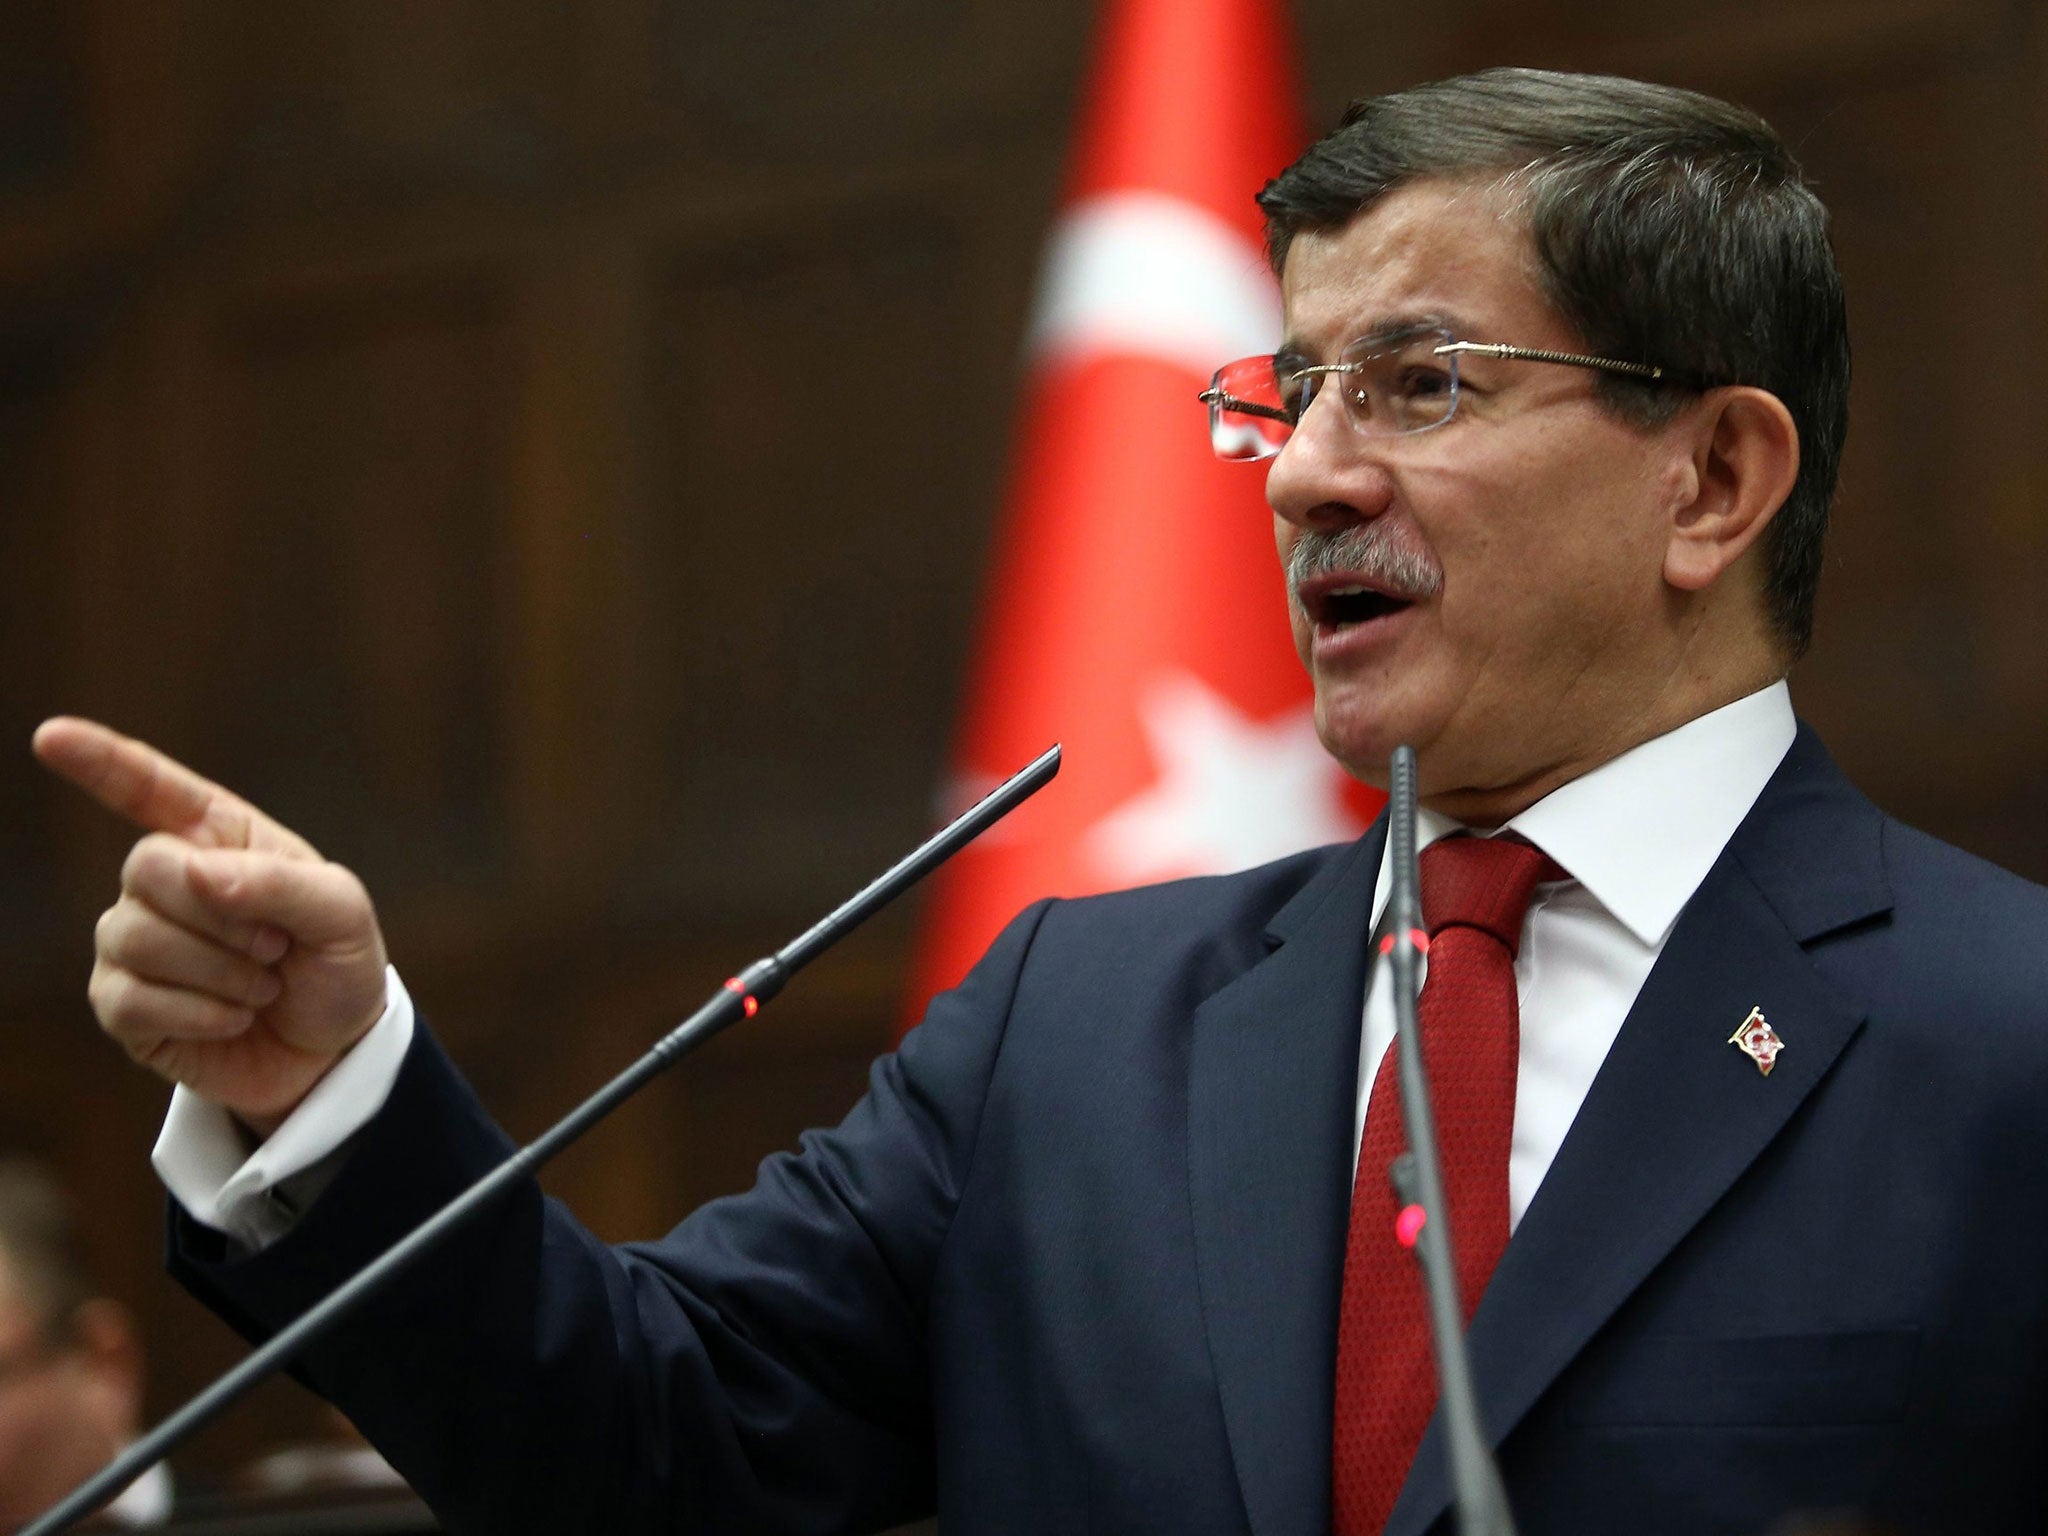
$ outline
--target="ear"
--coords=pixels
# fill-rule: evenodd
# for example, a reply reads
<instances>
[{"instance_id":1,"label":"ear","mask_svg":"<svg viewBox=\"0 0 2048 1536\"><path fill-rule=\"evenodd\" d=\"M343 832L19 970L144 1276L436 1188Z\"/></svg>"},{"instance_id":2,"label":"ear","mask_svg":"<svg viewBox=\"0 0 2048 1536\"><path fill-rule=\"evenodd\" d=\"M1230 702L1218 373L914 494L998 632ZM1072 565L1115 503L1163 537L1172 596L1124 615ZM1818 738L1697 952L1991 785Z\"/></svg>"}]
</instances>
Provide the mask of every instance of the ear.
<instances>
[{"instance_id":1,"label":"ear","mask_svg":"<svg viewBox=\"0 0 2048 1536\"><path fill-rule=\"evenodd\" d=\"M1738 386L1712 390L1700 403L1691 434L1692 460L1686 498L1674 508L1663 566L1664 580L1678 590L1701 591L1710 586L1753 545L1792 490L1801 458L1797 431L1789 410L1777 396L1754 387Z\"/></svg>"}]
</instances>

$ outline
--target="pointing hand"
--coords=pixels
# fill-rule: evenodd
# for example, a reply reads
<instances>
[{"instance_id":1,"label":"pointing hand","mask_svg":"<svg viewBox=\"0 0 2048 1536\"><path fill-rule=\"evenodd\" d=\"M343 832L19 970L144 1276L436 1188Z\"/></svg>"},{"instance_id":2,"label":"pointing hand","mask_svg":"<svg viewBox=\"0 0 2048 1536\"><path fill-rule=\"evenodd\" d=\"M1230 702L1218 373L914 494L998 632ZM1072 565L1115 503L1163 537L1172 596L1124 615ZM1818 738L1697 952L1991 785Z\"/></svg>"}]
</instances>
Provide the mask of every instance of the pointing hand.
<instances>
[{"instance_id":1,"label":"pointing hand","mask_svg":"<svg viewBox=\"0 0 2048 1536\"><path fill-rule=\"evenodd\" d=\"M259 1135L268 1135L384 1011L386 952L370 898L359 879L251 805L145 744L81 718L47 720L34 734L34 753L45 765L145 831L122 867L120 896L98 921L89 999L103 1028L137 1061L231 1111Z\"/></svg>"}]
</instances>

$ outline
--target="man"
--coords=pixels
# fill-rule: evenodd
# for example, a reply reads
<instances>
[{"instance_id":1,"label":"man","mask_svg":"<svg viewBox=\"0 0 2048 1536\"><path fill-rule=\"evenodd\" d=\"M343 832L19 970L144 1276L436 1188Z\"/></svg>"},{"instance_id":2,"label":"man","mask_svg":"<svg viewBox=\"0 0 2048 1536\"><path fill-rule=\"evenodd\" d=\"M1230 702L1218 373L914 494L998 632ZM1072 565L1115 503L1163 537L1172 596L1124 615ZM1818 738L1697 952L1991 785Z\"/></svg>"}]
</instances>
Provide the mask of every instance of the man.
<instances>
[{"instance_id":1,"label":"man","mask_svg":"<svg viewBox=\"0 0 2048 1536\"><path fill-rule=\"evenodd\" d=\"M1219 452L1272 459L1267 489L1325 745L1372 780L1400 741L1419 751L1431 972L1421 1012L1438 1084L1481 1406L1524 1531L1752 1531L1804 1509L1860 1509L1905 1527L2037 1528L2047 1513L2026 1459L2044 1427L2048 1297L2037 1207L2047 1168L2044 893L1885 820L1795 726L1781 678L1804 646L1846 409L1847 335L1823 211L1766 125L1725 103L1632 82L1502 70L1367 102L1263 193L1287 309L1282 354L1226 366L1206 393ZM847 1120L653 1245L609 1251L528 1188L305 1366L455 1525L499 1530L870 1529L937 1507L946 1531L1419 1532L1445 1517L1447 1493L1412 1268L1390 1237L1390 983L1368 959L1385 896L1384 831L1234 877L1030 908L891 1058ZM260 813L142 746L70 720L38 735L43 759L146 827L100 932L93 1003L126 1048L181 1084L158 1160L180 1203L173 1264L250 1333L276 1328L502 1155L506 1145L415 1021L359 884Z\"/></svg>"},{"instance_id":2,"label":"man","mask_svg":"<svg viewBox=\"0 0 2048 1536\"><path fill-rule=\"evenodd\" d=\"M96 1293L78 1250L70 1205L46 1169L24 1159L0 1160L0 1530L15 1530L86 1478L135 1436L139 1425L144 1377L135 1320L119 1302ZM113 1503L102 1517L110 1525L158 1525L169 1515L171 1497L168 1473L160 1465Z\"/></svg>"}]
</instances>

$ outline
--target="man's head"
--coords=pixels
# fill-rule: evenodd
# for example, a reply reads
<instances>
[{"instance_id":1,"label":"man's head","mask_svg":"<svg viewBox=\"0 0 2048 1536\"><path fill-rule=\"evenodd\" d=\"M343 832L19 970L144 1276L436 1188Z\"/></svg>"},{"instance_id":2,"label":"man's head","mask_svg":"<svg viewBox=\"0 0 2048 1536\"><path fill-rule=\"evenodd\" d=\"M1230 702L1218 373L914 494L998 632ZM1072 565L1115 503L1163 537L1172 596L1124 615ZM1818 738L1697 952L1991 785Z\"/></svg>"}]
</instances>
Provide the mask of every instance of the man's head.
<instances>
[{"instance_id":1,"label":"man's head","mask_svg":"<svg viewBox=\"0 0 2048 1536\"><path fill-rule=\"evenodd\" d=\"M135 1435L141 1411L142 1369L135 1329L124 1307L94 1293L80 1257L67 1201L42 1167L20 1160L0 1161L0 1529L13 1529L54 1503Z\"/></svg>"},{"instance_id":2,"label":"man's head","mask_svg":"<svg viewBox=\"0 0 2048 1536\"><path fill-rule=\"evenodd\" d=\"M1370 777L1399 739L1421 750L1425 793L1480 792L1479 814L1553 784L1778 674L1807 646L1822 541L1846 424L1848 346L1841 290L1821 206L1780 141L1752 113L1690 93L1623 80L1502 69L1365 101L1260 194L1286 301L1293 366L1337 363L1352 340L1403 319L1442 320L1459 340L1565 352L1667 369L1664 382L1617 371L1461 354L1457 415L1429 432L1379 438L1351 431L1334 387L1304 414L1268 478L1283 556L1325 588L1356 570L1414 604L1372 635L1344 633L1297 606L1296 633L1316 680L1324 740L1354 769Z\"/></svg>"}]
</instances>

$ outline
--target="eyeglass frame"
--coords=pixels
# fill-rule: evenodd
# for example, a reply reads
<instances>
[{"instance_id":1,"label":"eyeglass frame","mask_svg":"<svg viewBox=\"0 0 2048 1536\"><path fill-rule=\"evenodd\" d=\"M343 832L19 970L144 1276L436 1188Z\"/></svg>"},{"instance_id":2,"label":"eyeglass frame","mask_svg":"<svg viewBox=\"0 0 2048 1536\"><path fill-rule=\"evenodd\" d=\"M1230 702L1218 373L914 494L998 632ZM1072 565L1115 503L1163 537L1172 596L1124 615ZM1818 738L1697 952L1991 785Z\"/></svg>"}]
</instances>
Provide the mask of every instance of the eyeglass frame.
<instances>
[{"instance_id":1,"label":"eyeglass frame","mask_svg":"<svg viewBox=\"0 0 2048 1536\"><path fill-rule=\"evenodd\" d=\"M1696 390L1722 387L1728 382L1690 371L1571 352L1459 340L1447 326L1420 326L1360 337L1345 345L1346 351L1364 342L1397 340L1403 334L1433 330L1451 339L1431 349L1432 357L1474 355L1510 360L1527 360L1619 374L1652 383L1668 383ZM1242 399L1223 390L1218 383L1224 371L1242 362L1260 360L1257 354L1221 365L1197 398L1209 406L1211 441L1213 451L1218 416L1226 400L1235 412L1278 421L1288 426L1291 435L1314 398L1291 418L1285 410ZM1363 372L1364 362L1312 364L1288 371L1287 379ZM1379 434L1388 437L1414 436L1447 425L1457 414L1459 376L1453 371L1451 402L1443 417L1426 425ZM1268 454L1230 462L1252 462L1276 456L1285 443ZM1346 421L1354 420L1347 409Z\"/></svg>"}]
</instances>

